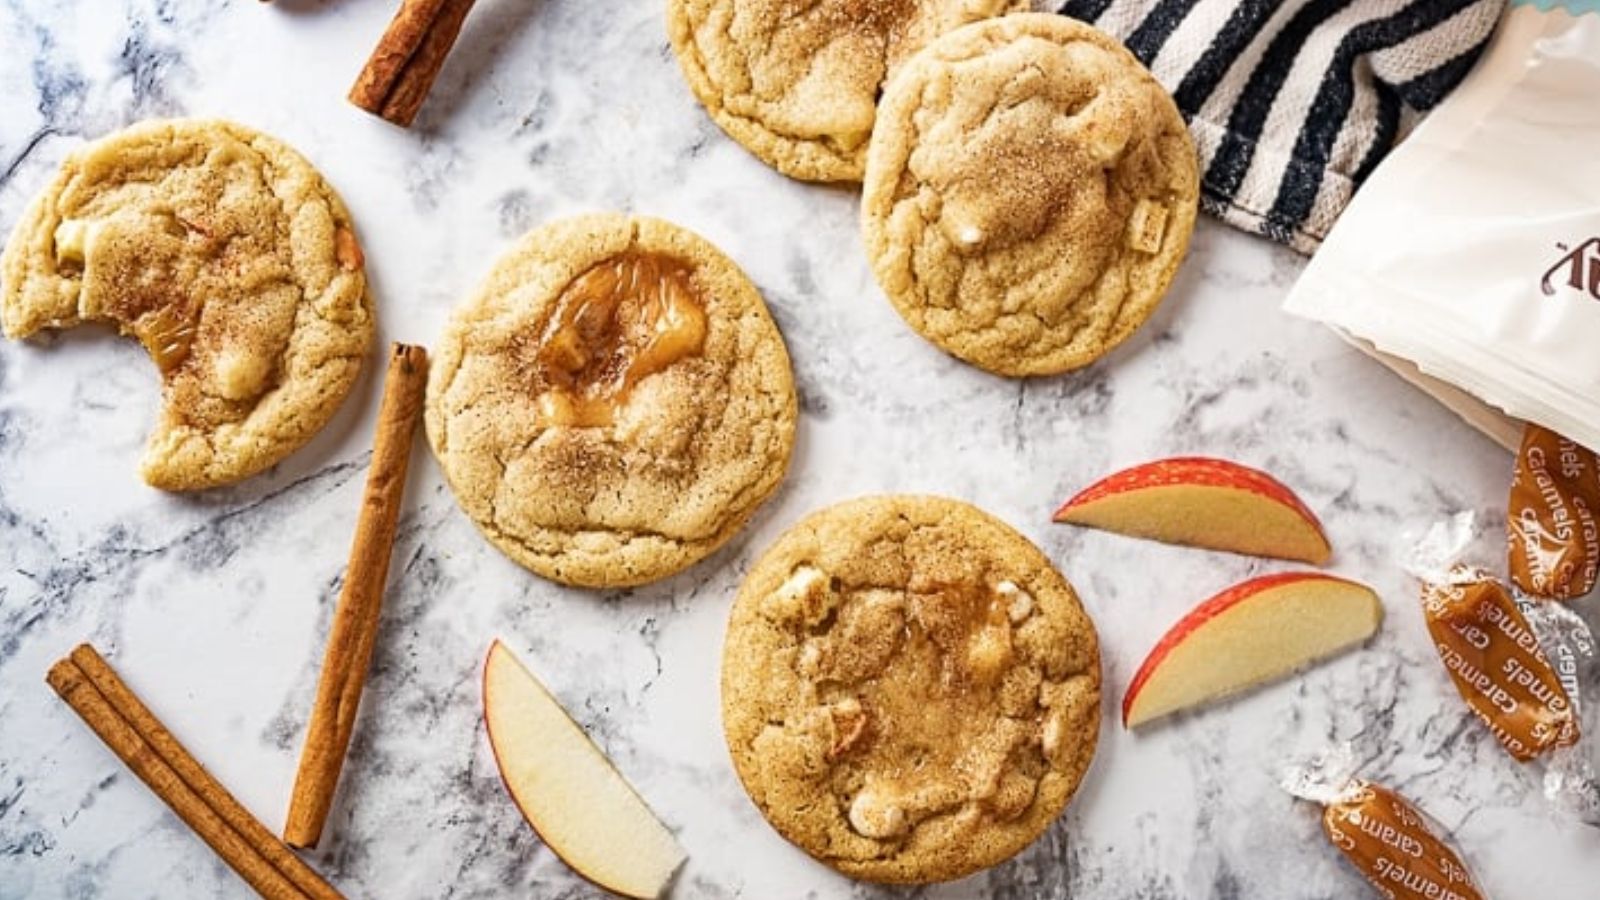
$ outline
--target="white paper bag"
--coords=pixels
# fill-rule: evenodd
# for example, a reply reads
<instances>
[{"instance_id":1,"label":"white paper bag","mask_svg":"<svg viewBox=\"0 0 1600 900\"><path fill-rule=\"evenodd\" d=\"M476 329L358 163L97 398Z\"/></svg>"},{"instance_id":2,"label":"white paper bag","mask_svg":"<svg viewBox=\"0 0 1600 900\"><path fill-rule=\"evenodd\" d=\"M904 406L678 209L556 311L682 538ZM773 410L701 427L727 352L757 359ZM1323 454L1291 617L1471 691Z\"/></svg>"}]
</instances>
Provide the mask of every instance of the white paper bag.
<instances>
[{"instance_id":1,"label":"white paper bag","mask_svg":"<svg viewBox=\"0 0 1600 900\"><path fill-rule=\"evenodd\" d=\"M1600 448L1600 0L1514 0L1487 52L1460 87L1379 166L1341 217L1285 302L1290 312L1328 323L1350 337L1516 417L1541 424L1590 448ZM1477 424L1501 440L1518 430L1481 420ZM1451 405L1470 419L1485 417L1458 396Z\"/></svg>"}]
</instances>

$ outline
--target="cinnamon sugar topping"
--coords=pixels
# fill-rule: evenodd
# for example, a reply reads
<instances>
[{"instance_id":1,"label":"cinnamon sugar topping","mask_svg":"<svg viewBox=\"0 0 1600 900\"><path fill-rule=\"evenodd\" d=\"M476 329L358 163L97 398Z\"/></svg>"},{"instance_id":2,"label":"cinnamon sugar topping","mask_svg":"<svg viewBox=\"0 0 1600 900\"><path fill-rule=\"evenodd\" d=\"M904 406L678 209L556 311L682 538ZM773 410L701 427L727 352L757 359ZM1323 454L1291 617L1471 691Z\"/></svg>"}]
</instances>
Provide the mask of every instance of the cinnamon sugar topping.
<instances>
[{"instance_id":1,"label":"cinnamon sugar topping","mask_svg":"<svg viewBox=\"0 0 1600 900\"><path fill-rule=\"evenodd\" d=\"M937 497L865 497L820 511L792 528L754 567L733 607L724 648L723 712L730 750L741 779L762 811L784 836L827 864L852 877L901 883L954 879L1009 857L1045 829L1065 804L1093 754L1098 725L1099 671L1095 633L1070 586L1027 539L971 506Z\"/></svg>"},{"instance_id":2,"label":"cinnamon sugar topping","mask_svg":"<svg viewBox=\"0 0 1600 900\"><path fill-rule=\"evenodd\" d=\"M867 776L867 787L852 801L849 820L859 835L878 838L899 834L923 819L973 801L1003 821L1025 808L1052 752L1062 739L1060 716L1042 715L1039 704L1040 662L1017 648L1013 632L1031 617L1033 598L1010 580L989 587L968 582L916 584L906 591L836 589L819 569L802 564L762 606L769 616L821 634L806 643L812 659L796 658L799 667L813 668L818 701L842 689L851 693L825 706L829 741L823 758L830 763L849 755ZM877 734L869 726L878 716L890 724ZM1050 748L1042 748L1047 728L1053 731ZM1026 719L1006 719L1007 708Z\"/></svg>"},{"instance_id":3,"label":"cinnamon sugar topping","mask_svg":"<svg viewBox=\"0 0 1600 900\"><path fill-rule=\"evenodd\" d=\"M207 230L173 211L158 212L105 221L64 218L54 231L55 255L58 265L76 274L93 295L105 317L139 339L163 376L171 375L189 359L198 333L201 308L195 289L188 287L195 269L215 268L214 241Z\"/></svg>"}]
</instances>

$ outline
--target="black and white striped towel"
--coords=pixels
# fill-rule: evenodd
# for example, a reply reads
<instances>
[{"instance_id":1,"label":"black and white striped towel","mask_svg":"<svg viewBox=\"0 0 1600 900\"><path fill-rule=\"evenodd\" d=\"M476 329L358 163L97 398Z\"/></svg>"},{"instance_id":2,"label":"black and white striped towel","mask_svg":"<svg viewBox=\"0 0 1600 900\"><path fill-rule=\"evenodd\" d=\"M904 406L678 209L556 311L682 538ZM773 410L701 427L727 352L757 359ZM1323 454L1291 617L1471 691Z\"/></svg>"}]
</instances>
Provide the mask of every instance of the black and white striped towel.
<instances>
[{"instance_id":1,"label":"black and white striped towel","mask_svg":"<svg viewBox=\"0 0 1600 900\"><path fill-rule=\"evenodd\" d=\"M1235 226L1288 244L1306 254L1314 251L1359 184L1394 143L1406 119L1437 104L1464 76L1494 28L1505 0L1065 0L1059 12L1090 23L1120 38L1172 93L1190 125L1202 161L1202 207Z\"/></svg>"}]
</instances>

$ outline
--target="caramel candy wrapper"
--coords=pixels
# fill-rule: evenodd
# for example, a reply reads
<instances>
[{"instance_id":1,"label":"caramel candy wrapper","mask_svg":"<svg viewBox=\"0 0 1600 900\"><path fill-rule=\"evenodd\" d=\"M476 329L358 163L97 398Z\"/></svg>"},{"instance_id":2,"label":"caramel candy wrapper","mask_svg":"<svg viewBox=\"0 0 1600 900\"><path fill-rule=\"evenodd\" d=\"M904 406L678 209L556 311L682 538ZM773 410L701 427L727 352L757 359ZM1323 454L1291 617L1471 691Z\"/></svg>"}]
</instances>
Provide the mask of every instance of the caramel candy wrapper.
<instances>
[{"instance_id":1,"label":"caramel candy wrapper","mask_svg":"<svg viewBox=\"0 0 1600 900\"><path fill-rule=\"evenodd\" d=\"M1358 780L1351 785L1350 797L1325 806L1322 826L1329 839L1384 896L1401 900L1484 900L1465 865L1455 851L1431 831L1422 813L1392 790Z\"/></svg>"},{"instance_id":2,"label":"caramel candy wrapper","mask_svg":"<svg viewBox=\"0 0 1600 900\"><path fill-rule=\"evenodd\" d=\"M1599 705L1585 702L1600 683L1600 659L1590 627L1567 605L1530 598L1486 572L1461 561L1478 532L1473 514L1463 513L1433 527L1413 549L1405 567L1419 580L1427 628L1450 678L1467 704L1514 759L1543 766L1543 792L1558 810L1590 825L1600 827L1600 770L1594 734L1600 731Z\"/></svg>"},{"instance_id":3,"label":"caramel candy wrapper","mask_svg":"<svg viewBox=\"0 0 1600 900\"><path fill-rule=\"evenodd\" d=\"M1536 597L1565 600L1585 595L1594 588L1600 564L1600 463L1595 454L1549 430L1530 424L1525 429L1509 495L1507 518L1511 581L1522 591Z\"/></svg>"},{"instance_id":4,"label":"caramel candy wrapper","mask_svg":"<svg viewBox=\"0 0 1600 900\"><path fill-rule=\"evenodd\" d=\"M1456 850L1441 837L1445 830L1393 790L1351 776L1355 754L1349 746L1340 746L1305 764L1286 770L1281 786L1292 795L1324 805L1322 824L1325 835L1383 896L1392 900L1483 900L1484 896Z\"/></svg>"},{"instance_id":5,"label":"caramel candy wrapper","mask_svg":"<svg viewBox=\"0 0 1600 900\"><path fill-rule=\"evenodd\" d=\"M1580 730L1573 705L1534 632L1505 587L1490 575L1459 566L1445 582L1424 582L1422 594L1428 630L1456 688L1505 749L1519 761L1528 761L1554 748L1576 744Z\"/></svg>"}]
</instances>

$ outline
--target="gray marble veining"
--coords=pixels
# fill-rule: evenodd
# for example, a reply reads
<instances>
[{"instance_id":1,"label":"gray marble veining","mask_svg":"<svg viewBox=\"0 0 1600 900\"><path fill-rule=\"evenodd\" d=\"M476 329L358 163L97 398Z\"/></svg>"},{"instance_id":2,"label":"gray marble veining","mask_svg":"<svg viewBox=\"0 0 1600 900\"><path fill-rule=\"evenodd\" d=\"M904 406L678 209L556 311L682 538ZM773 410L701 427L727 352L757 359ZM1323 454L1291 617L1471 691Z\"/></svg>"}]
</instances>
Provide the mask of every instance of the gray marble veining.
<instances>
[{"instance_id":1,"label":"gray marble veining","mask_svg":"<svg viewBox=\"0 0 1600 900\"><path fill-rule=\"evenodd\" d=\"M419 445L368 690L326 842L310 858L352 897L589 897L593 891L544 849L504 794L482 732L477 678L490 639L502 636L544 678L680 836L690 854L676 897L1321 898L1370 896L1321 838L1314 813L1274 787L1281 763L1334 741L1354 741L1371 775L1408 793L1452 828L1491 896L1578 900L1600 892L1600 833L1561 823L1538 797L1537 773L1508 760L1455 696L1426 639L1413 588L1394 561L1408 534L1460 508L1501 517L1510 458L1333 336L1276 310L1301 261L1291 253L1205 222L1168 302L1134 339L1088 371L1024 384L990 377L944 357L905 328L875 287L860 250L853 193L786 181L725 139L690 98L667 47L660 0L480 0L416 127L404 133L355 111L342 96L390 12L380 3L0 0L0 226L8 230L62 157L82 142L145 116L223 115L275 133L307 153L348 201L363 236L384 338L427 343L504 247L533 224L583 209L625 208L697 228L743 265L765 293L793 354L803 411L795 463L782 491L726 549L677 578L634 591L588 592L559 588L510 565L473 531ZM163 495L140 484L134 466L156 399L156 375L135 345L92 329L0 347L0 898L248 896L245 888L84 729L42 682L48 664L80 640L92 639L195 753L269 826L281 823L361 487L378 387L370 372L327 431L269 475L193 498ZM716 685L723 620L737 583L757 553L799 515L836 499L884 490L933 491L970 500L1006 518L1040 543L1078 587L1101 632L1107 700L1097 760L1076 798L1054 829L1013 861L962 882L902 892L854 884L813 863L772 833L742 793L722 747ZM1229 456L1276 471L1322 513L1337 551L1333 569L1379 588L1389 617L1372 645L1257 693L1131 736L1116 721L1121 689L1154 639L1193 602L1272 563L1138 542L1049 524L1050 511L1070 492L1113 467L1178 452Z\"/></svg>"}]
</instances>

